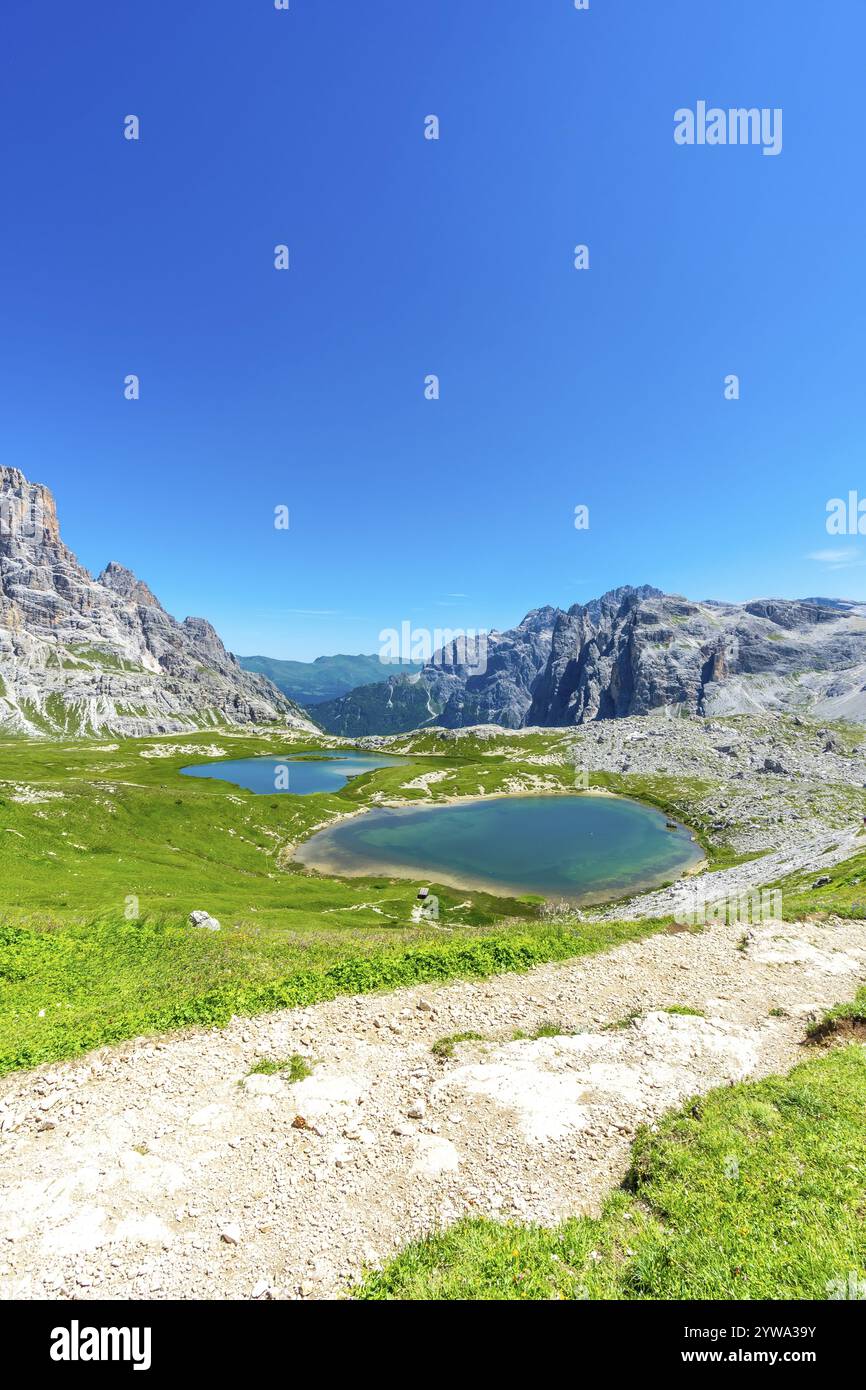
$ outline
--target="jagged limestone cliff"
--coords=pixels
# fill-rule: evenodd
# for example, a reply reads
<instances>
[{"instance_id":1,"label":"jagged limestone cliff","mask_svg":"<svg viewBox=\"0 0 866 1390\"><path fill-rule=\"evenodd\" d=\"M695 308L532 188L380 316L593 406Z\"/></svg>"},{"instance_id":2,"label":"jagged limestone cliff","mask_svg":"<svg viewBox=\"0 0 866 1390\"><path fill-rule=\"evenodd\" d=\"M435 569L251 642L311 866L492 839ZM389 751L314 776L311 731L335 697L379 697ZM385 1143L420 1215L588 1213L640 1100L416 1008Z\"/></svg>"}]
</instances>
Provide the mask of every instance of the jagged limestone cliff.
<instances>
[{"instance_id":1,"label":"jagged limestone cliff","mask_svg":"<svg viewBox=\"0 0 866 1390\"><path fill-rule=\"evenodd\" d=\"M866 623L861 605L795 600L761 600L742 605L711 602L698 603L646 587L616 590L590 605L572 607L556 624L548 660L526 715L526 724L562 726L594 719L644 714L657 709L712 715L757 712L770 709L807 711L822 717L866 718Z\"/></svg>"},{"instance_id":2,"label":"jagged limestone cliff","mask_svg":"<svg viewBox=\"0 0 866 1390\"><path fill-rule=\"evenodd\" d=\"M311 727L301 710L263 677L243 672L206 619L189 617L180 623L167 613L146 585L114 561L95 580L62 541L53 496L43 485L30 483L18 469L3 466L0 470L0 728L25 733L109 733L133 735L183 731L214 725L278 722L297 727Z\"/></svg>"},{"instance_id":3,"label":"jagged limestone cliff","mask_svg":"<svg viewBox=\"0 0 866 1390\"><path fill-rule=\"evenodd\" d=\"M453 728L486 722L511 727L558 727L657 711L718 715L779 710L866 722L866 605L822 599L760 600L745 604L696 602L646 586L624 586L566 612L551 608L535 610L514 630L490 635L486 671L469 673L454 663L448 651L436 655L417 677L391 679L316 708L317 719L330 731L354 735L401 732L426 724Z\"/></svg>"}]
</instances>

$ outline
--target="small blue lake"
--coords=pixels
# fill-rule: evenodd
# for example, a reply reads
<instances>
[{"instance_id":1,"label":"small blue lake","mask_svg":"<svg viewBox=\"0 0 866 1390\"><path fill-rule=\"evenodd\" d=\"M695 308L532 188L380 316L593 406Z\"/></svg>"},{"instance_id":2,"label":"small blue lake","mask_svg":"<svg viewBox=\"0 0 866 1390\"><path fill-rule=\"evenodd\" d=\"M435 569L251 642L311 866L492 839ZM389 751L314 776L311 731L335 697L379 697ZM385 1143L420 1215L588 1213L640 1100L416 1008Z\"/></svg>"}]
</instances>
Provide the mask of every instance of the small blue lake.
<instances>
[{"instance_id":1,"label":"small blue lake","mask_svg":"<svg viewBox=\"0 0 866 1390\"><path fill-rule=\"evenodd\" d=\"M322 830L297 847L294 857L310 869L341 876L384 875L499 893L551 895L580 903L615 899L674 880L703 859L703 852L686 828L671 822L657 809L618 796L562 795L501 797L430 806L375 809Z\"/></svg>"},{"instance_id":2,"label":"small blue lake","mask_svg":"<svg viewBox=\"0 0 866 1390\"><path fill-rule=\"evenodd\" d=\"M322 752L300 756L262 757L220 761L188 766L180 770L183 775L225 781L259 794L286 793L296 795L306 795L323 792L337 792L353 777L385 767L405 764L407 759L393 756L347 752Z\"/></svg>"}]
</instances>

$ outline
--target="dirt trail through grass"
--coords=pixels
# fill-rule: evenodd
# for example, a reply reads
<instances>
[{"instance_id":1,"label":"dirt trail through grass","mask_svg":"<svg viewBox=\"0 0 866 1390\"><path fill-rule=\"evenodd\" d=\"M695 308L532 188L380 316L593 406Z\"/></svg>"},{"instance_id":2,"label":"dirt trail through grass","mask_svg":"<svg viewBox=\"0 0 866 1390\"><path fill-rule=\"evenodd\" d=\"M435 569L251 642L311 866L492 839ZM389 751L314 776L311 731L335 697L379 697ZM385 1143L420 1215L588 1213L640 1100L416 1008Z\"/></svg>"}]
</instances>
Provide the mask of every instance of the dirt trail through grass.
<instances>
[{"instance_id":1,"label":"dirt trail through grass","mask_svg":"<svg viewBox=\"0 0 866 1390\"><path fill-rule=\"evenodd\" d=\"M484 1214L551 1225L569 1215L594 1211L624 1172L635 1129L691 1096L724 1083L786 1070L802 1059L806 1020L852 994L866 972L866 922L832 920L822 923L768 923L648 937L600 954L518 975L350 998L233 1022L224 1029L127 1044L4 1081L0 1090L0 1162L4 1191L0 1224L0 1293L7 1297L327 1297L346 1291L366 1266L386 1260L414 1237L466 1215ZM433 1044L463 1034L481 1035L435 1049Z\"/></svg>"}]
</instances>

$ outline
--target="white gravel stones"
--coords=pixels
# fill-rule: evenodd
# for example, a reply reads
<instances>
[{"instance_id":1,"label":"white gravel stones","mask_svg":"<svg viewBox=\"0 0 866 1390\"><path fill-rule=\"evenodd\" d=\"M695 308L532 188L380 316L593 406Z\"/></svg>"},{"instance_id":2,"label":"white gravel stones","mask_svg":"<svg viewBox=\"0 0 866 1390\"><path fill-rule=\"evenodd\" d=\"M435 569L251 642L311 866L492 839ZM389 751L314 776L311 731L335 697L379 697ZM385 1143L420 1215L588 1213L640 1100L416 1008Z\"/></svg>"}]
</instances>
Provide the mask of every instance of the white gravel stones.
<instances>
[{"instance_id":1,"label":"white gravel stones","mask_svg":"<svg viewBox=\"0 0 866 1390\"><path fill-rule=\"evenodd\" d=\"M430 1135L422 1135L418 1137L417 1156L412 1164L411 1170L413 1174L425 1177L437 1177L441 1174L456 1171L461 1161L459 1152L453 1143L446 1139Z\"/></svg>"},{"instance_id":2,"label":"white gravel stones","mask_svg":"<svg viewBox=\"0 0 866 1390\"><path fill-rule=\"evenodd\" d=\"M613 1120L626 1106L645 1114L657 1113L660 1104L668 1108L698 1089L707 1064L718 1070L718 1081L739 1080L748 1074L757 1060L757 1043L750 1033L720 1021L655 1012L623 1031L539 1039L531 1042L512 1042L490 1050L489 1059L456 1069L437 1084L437 1096L485 1097L513 1111L526 1140L536 1143L565 1138L574 1131L591 1129L603 1115Z\"/></svg>"},{"instance_id":3,"label":"white gravel stones","mask_svg":"<svg viewBox=\"0 0 866 1390\"><path fill-rule=\"evenodd\" d=\"M742 925L712 927L701 933L660 934L598 954L516 975L333 1001L308 1009L234 1021L224 1029L135 1042L0 1082L0 1155L6 1196L0 1212L0 1297L47 1287L59 1298L322 1298L342 1295L372 1257L381 1262L415 1237L471 1213L551 1224L570 1214L595 1210L625 1172L634 1131L683 1099L729 1081L788 1069L801 1058L806 1018L852 994L866 962L866 921L764 924L744 937ZM313 1074L297 1084L249 1072L259 1058L305 1051L317 1061ZM450 1060L430 1055L436 1037L475 1031L489 1041L458 1043ZM553 1019L562 1035L514 1041L515 1029L530 1035ZM671 1005L699 1010L703 1015L669 1014ZM48 1114L55 1129L39 1132Z\"/></svg>"}]
</instances>

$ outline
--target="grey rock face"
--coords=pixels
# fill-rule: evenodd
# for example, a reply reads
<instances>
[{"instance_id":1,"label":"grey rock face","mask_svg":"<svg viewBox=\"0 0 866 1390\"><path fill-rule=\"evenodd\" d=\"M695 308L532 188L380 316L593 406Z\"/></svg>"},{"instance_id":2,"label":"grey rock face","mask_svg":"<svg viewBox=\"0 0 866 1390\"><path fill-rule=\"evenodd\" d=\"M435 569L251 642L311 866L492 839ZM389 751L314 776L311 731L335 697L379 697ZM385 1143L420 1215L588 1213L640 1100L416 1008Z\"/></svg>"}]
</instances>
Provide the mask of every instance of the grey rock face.
<instances>
[{"instance_id":1,"label":"grey rock face","mask_svg":"<svg viewBox=\"0 0 866 1390\"><path fill-rule=\"evenodd\" d=\"M471 662L467 670L460 661L453 644L424 669L422 676L441 712L434 722L446 728L492 723L511 728L521 727L538 678L550 650L554 629L560 610L546 607L531 611L517 627L502 633L494 632L487 636L485 670L475 675Z\"/></svg>"},{"instance_id":2,"label":"grey rock face","mask_svg":"<svg viewBox=\"0 0 866 1390\"><path fill-rule=\"evenodd\" d=\"M662 673L657 669L643 666L639 655L643 645L664 642L669 635L652 608L640 609L643 602L663 595L649 586L619 588L586 605L575 605L557 621L546 667L539 680L525 722L535 725L564 725L581 723L588 719L619 717L638 711L630 708L637 700L649 707L662 702Z\"/></svg>"},{"instance_id":3,"label":"grey rock face","mask_svg":"<svg viewBox=\"0 0 866 1390\"><path fill-rule=\"evenodd\" d=\"M219 921L213 917L205 910L195 910L189 913L189 919L190 925L202 929L213 931L219 931L221 928Z\"/></svg>"},{"instance_id":4,"label":"grey rock face","mask_svg":"<svg viewBox=\"0 0 866 1390\"><path fill-rule=\"evenodd\" d=\"M594 605L576 606L561 618L554 633L550 657L526 720L527 724L550 725L580 724L587 720L642 714L664 707L692 714L734 714L769 709L800 709L857 719L865 718L866 628L863 606L848 604L827 605L812 601L762 600L743 605L698 602L644 588L613 591Z\"/></svg>"},{"instance_id":5,"label":"grey rock face","mask_svg":"<svg viewBox=\"0 0 866 1390\"><path fill-rule=\"evenodd\" d=\"M0 728L27 733L88 733L101 731L127 735L180 732L213 725L277 722L296 727L312 727L297 706L263 677L243 672L206 619L188 618L180 624L164 610L149 588L126 568L112 561L95 580L61 540L53 496L44 486L30 483L18 469L0 467Z\"/></svg>"},{"instance_id":6,"label":"grey rock face","mask_svg":"<svg viewBox=\"0 0 866 1390\"><path fill-rule=\"evenodd\" d=\"M362 735L402 732L429 724L451 729L473 725L560 727L663 710L673 714L720 715L778 710L866 722L866 605L826 600L759 600L743 605L710 601L696 602L646 586L624 586L566 612L553 608L536 609L515 629L489 636L487 671L475 675L447 648L417 676L370 686L315 710L324 728L334 732Z\"/></svg>"}]
</instances>

